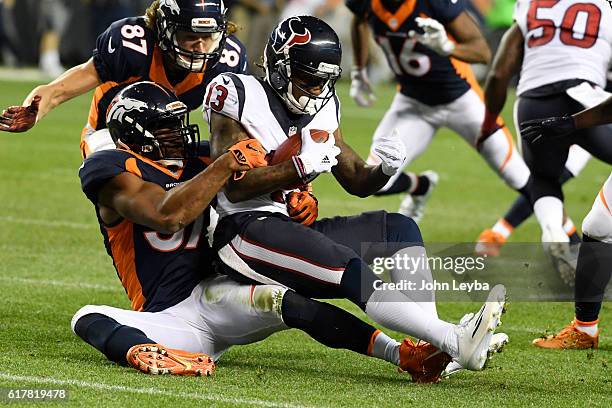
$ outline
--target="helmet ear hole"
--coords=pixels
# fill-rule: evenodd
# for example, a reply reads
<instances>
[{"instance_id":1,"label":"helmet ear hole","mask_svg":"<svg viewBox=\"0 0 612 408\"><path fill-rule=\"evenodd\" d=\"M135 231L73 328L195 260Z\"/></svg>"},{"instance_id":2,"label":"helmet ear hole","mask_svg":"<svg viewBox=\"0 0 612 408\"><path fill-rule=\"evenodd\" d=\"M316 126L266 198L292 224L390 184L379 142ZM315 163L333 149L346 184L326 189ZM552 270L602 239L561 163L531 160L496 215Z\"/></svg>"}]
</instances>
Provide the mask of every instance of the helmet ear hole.
<instances>
[{"instance_id":1,"label":"helmet ear hole","mask_svg":"<svg viewBox=\"0 0 612 408\"><path fill-rule=\"evenodd\" d=\"M279 92L284 91L287 85L287 81L283 79L279 72L274 72L270 74L270 84L275 90Z\"/></svg>"}]
</instances>

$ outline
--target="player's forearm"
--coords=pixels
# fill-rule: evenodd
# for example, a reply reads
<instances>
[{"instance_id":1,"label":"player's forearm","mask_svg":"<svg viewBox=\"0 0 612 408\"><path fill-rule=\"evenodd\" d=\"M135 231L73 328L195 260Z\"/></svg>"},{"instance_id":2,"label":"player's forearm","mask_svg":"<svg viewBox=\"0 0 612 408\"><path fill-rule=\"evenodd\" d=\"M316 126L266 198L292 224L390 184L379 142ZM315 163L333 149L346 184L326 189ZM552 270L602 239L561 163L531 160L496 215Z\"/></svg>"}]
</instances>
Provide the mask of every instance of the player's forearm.
<instances>
[{"instance_id":1,"label":"player's forearm","mask_svg":"<svg viewBox=\"0 0 612 408\"><path fill-rule=\"evenodd\" d=\"M202 172L190 180L166 192L156 207L159 215L156 225L150 226L162 233L175 233L191 223L201 214L212 201L233 173L228 162L235 159L228 152L215 161Z\"/></svg>"},{"instance_id":2,"label":"player's forearm","mask_svg":"<svg viewBox=\"0 0 612 408\"><path fill-rule=\"evenodd\" d=\"M472 63L489 64L491 61L491 52L484 38L481 37L467 42L457 44L451 54L452 57L468 63Z\"/></svg>"},{"instance_id":3,"label":"player's forearm","mask_svg":"<svg viewBox=\"0 0 612 408\"><path fill-rule=\"evenodd\" d=\"M363 68L367 65L369 54L369 29L366 21L353 16L351 24L351 32L353 56L354 67Z\"/></svg>"},{"instance_id":4,"label":"player's forearm","mask_svg":"<svg viewBox=\"0 0 612 408\"><path fill-rule=\"evenodd\" d=\"M30 92L24 101L22 106L28 106L36 95L42 96L37 117L38 122L52 110L64 102L81 95L101 84L91 58L88 62L74 67L64 73L59 77L47 85L38 86Z\"/></svg>"},{"instance_id":5,"label":"player's forearm","mask_svg":"<svg viewBox=\"0 0 612 408\"><path fill-rule=\"evenodd\" d=\"M383 173L380 165L376 166L367 165L364 161L349 167L340 163L334 168L333 173L336 178L345 191L352 195L363 198L370 196L378 191L388 182L389 178Z\"/></svg>"},{"instance_id":6,"label":"player's forearm","mask_svg":"<svg viewBox=\"0 0 612 408\"><path fill-rule=\"evenodd\" d=\"M225 189L225 193L229 201L234 203L251 199L265 194L284 189L301 181L295 168L292 160L287 161L273 166L262 167L254 169L246 173L245 177L238 181L230 180Z\"/></svg>"},{"instance_id":7,"label":"player's forearm","mask_svg":"<svg viewBox=\"0 0 612 408\"><path fill-rule=\"evenodd\" d=\"M584 111L578 113L573 116L576 128L580 129L612 123L612 96L599 105Z\"/></svg>"}]
</instances>

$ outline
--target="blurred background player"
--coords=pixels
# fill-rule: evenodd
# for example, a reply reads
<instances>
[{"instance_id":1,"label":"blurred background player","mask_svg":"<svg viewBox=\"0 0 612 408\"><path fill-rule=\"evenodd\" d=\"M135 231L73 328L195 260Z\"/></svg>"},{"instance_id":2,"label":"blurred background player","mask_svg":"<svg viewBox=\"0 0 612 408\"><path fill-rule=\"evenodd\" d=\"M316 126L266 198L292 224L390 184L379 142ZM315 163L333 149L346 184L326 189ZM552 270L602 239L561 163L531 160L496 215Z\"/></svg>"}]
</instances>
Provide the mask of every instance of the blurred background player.
<instances>
[{"instance_id":1,"label":"blurred background player","mask_svg":"<svg viewBox=\"0 0 612 408\"><path fill-rule=\"evenodd\" d=\"M482 94L468 63L490 63L490 50L476 23L466 10L464 1L422 0L399 1L395 0L347 0L347 5L353 12L353 37L354 65L351 74L351 95L360 106L371 106L374 95L369 84L366 68L368 57L368 41L370 30L383 50L400 86L399 91L373 136L372 152L383 137L396 130L405 147L408 164L423 153L440 127L447 126L464 138L511 187L526 193L529 170L514 147L511 134L499 117L495 118L495 129L481 138L481 125L485 116ZM438 181L438 176L433 170L417 175L399 171L376 195L407 193L400 206L399 212L418 221L422 216L425 203ZM376 155L370 155L368 163L377 164Z\"/></svg>"},{"instance_id":2,"label":"blurred background player","mask_svg":"<svg viewBox=\"0 0 612 408\"><path fill-rule=\"evenodd\" d=\"M543 338L535 339L532 343L538 347L553 349L578 349L597 348L600 331L598 327L600 311L606 288L612 275L612 206L612 174L606 181L595 200L592 208L583 221L582 227L584 243L580 246L575 279L575 319L557 334ZM521 124L521 133L526 140L531 140L535 143L556 143L573 132L605 124L612 123L612 96L602 103L592 108L573 115L530 120ZM607 138L612 137L612 132L608 131ZM585 137L584 133L577 137Z\"/></svg>"},{"instance_id":3,"label":"blurred background player","mask_svg":"<svg viewBox=\"0 0 612 408\"><path fill-rule=\"evenodd\" d=\"M518 97L515 108L517 123L534 118L576 112L599 103L607 94L602 90L606 85L606 76L612 53L612 16L607 2L600 0L577 3L565 0L545 5L541 3L519 0L515 12L515 22L503 39L488 76L485 91L487 116L482 128L485 134L495 128L495 119L504 106L510 80L520 69L521 75L517 91ZM575 258L570 251L568 234L563 227L564 221L563 195L561 184L570 146L577 144L596 157L608 163L612 163L612 148L608 139L609 127L579 131L554 141L548 141L537 144L523 143L523 154L532 172L530 182L532 188L529 197L542 231L542 239L564 281L569 284L574 282Z\"/></svg>"}]
</instances>

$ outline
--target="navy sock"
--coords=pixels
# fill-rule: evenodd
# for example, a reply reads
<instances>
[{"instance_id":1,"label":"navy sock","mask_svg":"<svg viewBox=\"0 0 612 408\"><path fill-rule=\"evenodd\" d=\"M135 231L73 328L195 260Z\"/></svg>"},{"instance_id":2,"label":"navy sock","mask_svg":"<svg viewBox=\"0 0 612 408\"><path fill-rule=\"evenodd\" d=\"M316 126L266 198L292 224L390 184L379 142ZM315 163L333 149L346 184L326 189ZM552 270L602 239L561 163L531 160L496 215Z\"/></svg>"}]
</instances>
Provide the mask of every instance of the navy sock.
<instances>
[{"instance_id":1,"label":"navy sock","mask_svg":"<svg viewBox=\"0 0 612 408\"><path fill-rule=\"evenodd\" d=\"M612 273L612 244L608 244L583 235L583 244L581 245L576 272L575 295L575 313L578 320L585 322L591 322L597 320L601 307L606 287L610 280Z\"/></svg>"},{"instance_id":2,"label":"navy sock","mask_svg":"<svg viewBox=\"0 0 612 408\"><path fill-rule=\"evenodd\" d=\"M379 196L383 196L396 194L403 193L408 193L413 187L412 179L405 173L402 173L388 189L384 191L379 191L373 195ZM409 194L418 196L419 195L424 195L429 189L430 183L429 179L425 176L417 176L417 185L414 191Z\"/></svg>"}]
</instances>

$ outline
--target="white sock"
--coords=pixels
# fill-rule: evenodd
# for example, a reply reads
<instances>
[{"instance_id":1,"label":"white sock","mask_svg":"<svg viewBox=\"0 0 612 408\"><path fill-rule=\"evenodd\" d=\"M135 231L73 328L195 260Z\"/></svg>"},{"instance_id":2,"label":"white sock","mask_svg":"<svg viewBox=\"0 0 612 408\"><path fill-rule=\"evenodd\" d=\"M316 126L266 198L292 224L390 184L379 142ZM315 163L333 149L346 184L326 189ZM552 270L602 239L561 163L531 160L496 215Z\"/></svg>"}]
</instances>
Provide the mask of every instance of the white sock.
<instances>
[{"instance_id":1,"label":"white sock","mask_svg":"<svg viewBox=\"0 0 612 408\"><path fill-rule=\"evenodd\" d=\"M598 320L593 323L588 323L575 320L575 327L580 331L587 334L592 337L596 337L598 330Z\"/></svg>"},{"instance_id":2,"label":"white sock","mask_svg":"<svg viewBox=\"0 0 612 408\"><path fill-rule=\"evenodd\" d=\"M394 254L391 258L396 260L395 267L390 270L390 278L393 283L406 282L414 282L416 288L421 288L424 282L429 283L433 283L433 277L427 261L427 256L425 248L421 246L415 246L402 249ZM434 318L438 318L435 300L435 295L434 291L406 290L401 292L408 298L415 303L426 313Z\"/></svg>"},{"instance_id":3,"label":"white sock","mask_svg":"<svg viewBox=\"0 0 612 408\"><path fill-rule=\"evenodd\" d=\"M386 292L382 290L375 290L367 302L365 311L368 316L378 323L392 330L398 331L426 341L452 356L456 356L457 341L454 332L455 325L441 320L423 312L420 306L411 301L400 292Z\"/></svg>"},{"instance_id":4,"label":"white sock","mask_svg":"<svg viewBox=\"0 0 612 408\"><path fill-rule=\"evenodd\" d=\"M563 202L556 197L550 196L546 196L538 199L533 206L534 212L542 229L542 242L568 242L569 239L563 228Z\"/></svg>"},{"instance_id":5,"label":"white sock","mask_svg":"<svg viewBox=\"0 0 612 408\"><path fill-rule=\"evenodd\" d=\"M369 350L369 355L389 362L399 367L400 360L399 351L400 343L385 334L379 330L378 330L372 335L375 336L373 343L371 343L371 350Z\"/></svg>"},{"instance_id":6,"label":"white sock","mask_svg":"<svg viewBox=\"0 0 612 408\"><path fill-rule=\"evenodd\" d=\"M500 234L506 239L511 235L514 228L503 218L500 218L493 227L492 230Z\"/></svg>"}]
</instances>

